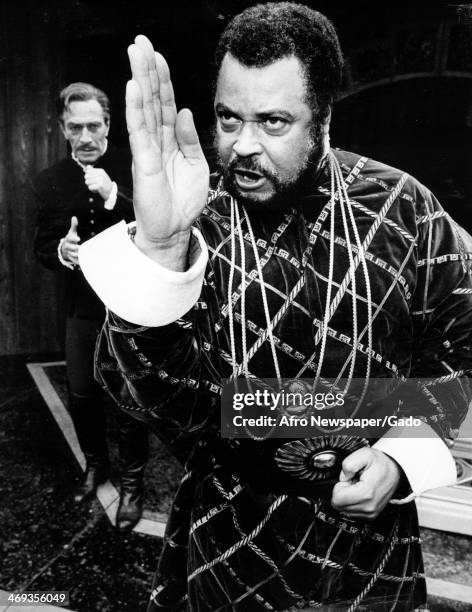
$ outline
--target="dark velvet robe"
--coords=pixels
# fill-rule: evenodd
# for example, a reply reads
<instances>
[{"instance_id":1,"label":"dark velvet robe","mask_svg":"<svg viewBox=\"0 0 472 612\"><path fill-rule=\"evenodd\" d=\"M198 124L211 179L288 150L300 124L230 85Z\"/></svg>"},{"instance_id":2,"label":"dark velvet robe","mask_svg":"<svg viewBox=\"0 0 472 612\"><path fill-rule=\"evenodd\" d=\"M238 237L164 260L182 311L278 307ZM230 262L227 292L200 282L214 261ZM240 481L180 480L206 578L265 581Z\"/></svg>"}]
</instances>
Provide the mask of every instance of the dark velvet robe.
<instances>
[{"instance_id":1,"label":"dark velvet robe","mask_svg":"<svg viewBox=\"0 0 472 612\"><path fill-rule=\"evenodd\" d=\"M228 280L231 259L229 199L216 181L199 225L211 252L200 300L181 320L162 328L137 327L111 314L99 341L97 376L123 409L146 421L187 465L170 517L149 610L295 610L311 608L330 610L412 610L425 603L426 594L415 504L388 505L375 521L349 520L331 507L329 494L316 492L303 480L290 490L279 484L273 459L277 446L287 441L228 440L220 437L220 394L222 380L231 374L228 314ZM457 227L426 187L396 169L336 149L362 241L367 241L367 260L373 304L371 375L376 382L376 400L360 406L362 417L384 414L396 384L403 377L445 379L415 401L395 405L399 414L419 416L444 439L453 439L466 413L471 387L462 377L470 372L472 319L471 239ZM270 317L279 319L273 331L282 376L295 378L305 364L304 378L314 377L319 347L314 340L324 313L329 253L329 173L325 167L313 182L312 190L284 212L269 214L249 213L262 266ZM246 269L246 318L248 348L262 340L248 362L250 373L260 377L275 377L253 252L244 223ZM352 286L348 284L330 321L322 376L336 376L352 351ZM334 292L338 292L349 266L342 220L338 215L335 226ZM232 297L234 307L237 361L242 362L240 253L237 246ZM367 322L366 289L360 265L356 272L357 329L364 330ZM366 376L366 333L358 343L355 377Z\"/></svg>"}]
</instances>

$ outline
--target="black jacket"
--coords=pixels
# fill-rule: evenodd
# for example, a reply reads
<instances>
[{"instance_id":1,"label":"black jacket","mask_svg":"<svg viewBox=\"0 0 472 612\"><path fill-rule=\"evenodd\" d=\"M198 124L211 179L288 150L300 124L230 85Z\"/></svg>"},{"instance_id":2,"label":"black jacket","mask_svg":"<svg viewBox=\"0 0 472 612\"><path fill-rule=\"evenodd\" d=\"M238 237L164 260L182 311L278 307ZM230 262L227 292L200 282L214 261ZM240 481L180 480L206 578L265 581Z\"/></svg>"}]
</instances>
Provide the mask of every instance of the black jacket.
<instances>
[{"instance_id":1,"label":"black jacket","mask_svg":"<svg viewBox=\"0 0 472 612\"><path fill-rule=\"evenodd\" d=\"M109 147L106 153L94 163L94 167L103 168L118 187L118 195L114 209L110 211L104 208L104 202L100 195L89 191L85 183L83 169L70 157L63 159L53 166L41 172L34 181L33 188L37 204L37 224L34 249L37 258L45 267L66 271L66 301L67 315L99 320L104 318L104 307L85 279L80 269L70 270L60 263L57 252L59 241L65 237L70 227L72 215L78 218L78 234L82 243L112 225L123 219L127 221L133 220L131 166L130 157L123 156L115 149Z\"/></svg>"}]
</instances>

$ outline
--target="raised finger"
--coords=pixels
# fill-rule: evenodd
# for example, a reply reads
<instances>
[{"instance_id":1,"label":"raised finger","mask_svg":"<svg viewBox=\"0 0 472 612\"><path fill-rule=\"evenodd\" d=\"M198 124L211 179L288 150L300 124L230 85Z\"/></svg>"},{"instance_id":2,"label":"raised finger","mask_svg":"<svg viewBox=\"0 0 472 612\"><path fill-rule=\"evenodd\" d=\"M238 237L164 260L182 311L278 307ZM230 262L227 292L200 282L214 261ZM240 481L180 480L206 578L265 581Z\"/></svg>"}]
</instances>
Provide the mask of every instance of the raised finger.
<instances>
[{"instance_id":1,"label":"raised finger","mask_svg":"<svg viewBox=\"0 0 472 612\"><path fill-rule=\"evenodd\" d=\"M177 145L175 134L175 126L177 115L173 86L171 81L169 68L165 59L161 54L156 52L155 57L159 83L159 94L161 107L162 125L163 153L171 153Z\"/></svg>"},{"instance_id":2,"label":"raised finger","mask_svg":"<svg viewBox=\"0 0 472 612\"><path fill-rule=\"evenodd\" d=\"M143 112L141 91L137 82L132 80L127 82L126 93L126 119L133 161L133 166L135 170L144 171L153 171L158 172L162 168L160 150L157 151L157 155L153 155L153 168L144 167L150 163L145 160L150 157L147 154L153 146L152 140L147 130Z\"/></svg>"},{"instance_id":3,"label":"raised finger","mask_svg":"<svg viewBox=\"0 0 472 612\"><path fill-rule=\"evenodd\" d=\"M181 150L185 158L190 161L195 160L195 161L205 159L199 140L195 126L192 113L189 109L182 109L178 114L176 124L176 136L180 150Z\"/></svg>"},{"instance_id":4,"label":"raised finger","mask_svg":"<svg viewBox=\"0 0 472 612\"><path fill-rule=\"evenodd\" d=\"M136 44L133 44L128 47L128 52L133 79L137 82L141 90L143 114L147 130L152 137L156 137L157 125L154 109L150 76L149 69L148 60L141 47Z\"/></svg>"},{"instance_id":5,"label":"raised finger","mask_svg":"<svg viewBox=\"0 0 472 612\"><path fill-rule=\"evenodd\" d=\"M134 41L138 45L145 55L147 60L151 90L152 99L154 111L158 134L160 136L159 132L162 125L161 109L159 85L159 79L157 70L155 54L153 46L149 39L145 36L139 34Z\"/></svg>"}]
</instances>

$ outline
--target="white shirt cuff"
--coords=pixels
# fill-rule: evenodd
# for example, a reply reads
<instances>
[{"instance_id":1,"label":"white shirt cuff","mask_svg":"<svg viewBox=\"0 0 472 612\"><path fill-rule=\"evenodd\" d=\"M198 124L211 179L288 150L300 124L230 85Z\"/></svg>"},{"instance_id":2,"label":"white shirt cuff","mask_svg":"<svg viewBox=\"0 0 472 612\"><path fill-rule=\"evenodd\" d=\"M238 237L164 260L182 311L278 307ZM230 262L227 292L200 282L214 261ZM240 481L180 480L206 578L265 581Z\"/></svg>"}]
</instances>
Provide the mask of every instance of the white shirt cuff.
<instances>
[{"instance_id":1,"label":"white shirt cuff","mask_svg":"<svg viewBox=\"0 0 472 612\"><path fill-rule=\"evenodd\" d=\"M372 446L393 458L400 465L409 481L412 492L409 496L401 500L392 499L391 503L401 504L407 503L424 492L437 487L452 485L457 482L457 474L455 462L450 451L444 442L429 425L423 423L418 427L394 427L387 431L382 438Z\"/></svg>"},{"instance_id":2,"label":"white shirt cuff","mask_svg":"<svg viewBox=\"0 0 472 612\"><path fill-rule=\"evenodd\" d=\"M112 181L112 189L110 195L107 200L105 200L104 204L104 208L108 210L112 210L115 206L117 199L118 190L116 182Z\"/></svg>"},{"instance_id":3,"label":"white shirt cuff","mask_svg":"<svg viewBox=\"0 0 472 612\"><path fill-rule=\"evenodd\" d=\"M195 227L191 229L199 244L200 251L190 268L184 272L173 271L160 265L141 252L130 238L126 223L122 221L82 244L79 248L79 262L86 279L106 306L120 317L134 324L152 327L162 326L174 322L190 310L199 298L208 259L208 250L202 235Z\"/></svg>"},{"instance_id":4,"label":"white shirt cuff","mask_svg":"<svg viewBox=\"0 0 472 612\"><path fill-rule=\"evenodd\" d=\"M72 262L65 260L62 255L61 248L65 240L65 236L59 242L57 250L58 257L61 264L66 267L72 270L74 270L75 266Z\"/></svg>"}]
</instances>

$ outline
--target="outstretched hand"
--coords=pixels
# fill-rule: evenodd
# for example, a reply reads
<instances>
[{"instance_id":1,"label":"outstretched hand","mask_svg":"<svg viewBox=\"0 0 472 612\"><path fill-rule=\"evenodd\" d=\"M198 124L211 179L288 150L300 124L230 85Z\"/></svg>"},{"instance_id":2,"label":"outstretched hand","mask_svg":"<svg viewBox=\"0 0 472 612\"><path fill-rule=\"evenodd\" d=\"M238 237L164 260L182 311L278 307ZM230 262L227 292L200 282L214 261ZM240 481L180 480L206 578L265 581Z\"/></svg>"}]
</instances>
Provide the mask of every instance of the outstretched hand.
<instances>
[{"instance_id":1,"label":"outstretched hand","mask_svg":"<svg viewBox=\"0 0 472 612\"><path fill-rule=\"evenodd\" d=\"M209 168L201 148L191 112L186 108L177 113L169 69L163 56L155 52L151 43L146 37L139 35L128 49L132 78L127 84L126 97L126 118L133 161L133 180L134 202L137 229L135 240L137 246L150 257L167 267L178 271L185 270L191 225L200 214L206 202L209 180Z\"/></svg>"}]
</instances>

